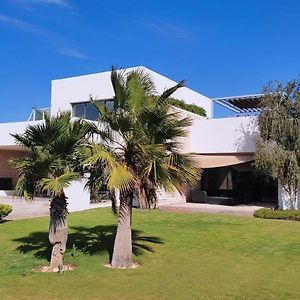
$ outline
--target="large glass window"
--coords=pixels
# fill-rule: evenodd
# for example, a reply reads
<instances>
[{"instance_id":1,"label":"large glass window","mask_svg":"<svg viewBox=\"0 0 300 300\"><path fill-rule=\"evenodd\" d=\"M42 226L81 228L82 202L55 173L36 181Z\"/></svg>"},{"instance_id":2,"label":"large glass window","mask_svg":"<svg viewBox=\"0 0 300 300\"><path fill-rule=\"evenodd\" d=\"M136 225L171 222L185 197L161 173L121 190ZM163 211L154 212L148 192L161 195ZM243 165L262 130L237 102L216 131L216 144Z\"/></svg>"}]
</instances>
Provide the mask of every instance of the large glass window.
<instances>
[{"instance_id":1,"label":"large glass window","mask_svg":"<svg viewBox=\"0 0 300 300\"><path fill-rule=\"evenodd\" d=\"M77 104L73 104L73 117L84 118L85 116L85 105L87 104L83 103L75 103Z\"/></svg>"},{"instance_id":2,"label":"large glass window","mask_svg":"<svg viewBox=\"0 0 300 300\"><path fill-rule=\"evenodd\" d=\"M79 103L73 103L72 106L72 116L75 117L82 118L95 121L98 119L98 111L94 105L90 102L81 102ZM105 105L107 109L112 111L114 107L114 101L110 99L108 100L99 100L99 102Z\"/></svg>"},{"instance_id":3,"label":"large glass window","mask_svg":"<svg viewBox=\"0 0 300 300\"><path fill-rule=\"evenodd\" d=\"M107 100L106 102L105 100L105 105L108 110L113 111L114 109L114 100Z\"/></svg>"},{"instance_id":4,"label":"large glass window","mask_svg":"<svg viewBox=\"0 0 300 300\"><path fill-rule=\"evenodd\" d=\"M86 108L85 117L83 118L90 120L97 120L98 118L98 111L96 107L91 103L86 103Z\"/></svg>"}]
</instances>

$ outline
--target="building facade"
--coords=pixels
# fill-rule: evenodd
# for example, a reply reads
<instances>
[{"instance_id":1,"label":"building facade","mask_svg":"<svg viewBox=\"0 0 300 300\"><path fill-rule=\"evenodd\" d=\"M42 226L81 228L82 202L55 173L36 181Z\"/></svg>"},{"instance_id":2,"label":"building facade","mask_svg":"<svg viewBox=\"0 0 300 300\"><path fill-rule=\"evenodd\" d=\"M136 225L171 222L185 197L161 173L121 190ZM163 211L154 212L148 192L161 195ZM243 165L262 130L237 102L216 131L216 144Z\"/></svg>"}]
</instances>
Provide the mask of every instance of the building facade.
<instances>
[{"instance_id":1,"label":"building facade","mask_svg":"<svg viewBox=\"0 0 300 300\"><path fill-rule=\"evenodd\" d=\"M250 102L255 96L224 98L213 100L186 87L175 92L173 97L182 100L188 104L195 104L206 109L206 118L174 107L183 116L188 116L193 120L183 144L183 151L192 154L197 165L204 170L197 186L192 189L187 189L185 196L178 193L167 193L163 191L158 191L159 199L159 204L190 201L226 204L245 203L261 201L277 202L277 185L273 182L268 182L256 175L253 166L255 150L255 140L258 132L257 127L257 118L247 105L253 107ZM80 117L90 120L97 120L97 111L90 102L91 98L98 101L102 101L107 107L112 107L114 94L110 79L110 72L99 73L55 80L51 84L51 117L63 111L72 111L72 117ZM28 125L42 122L43 116L46 110L35 110L27 122L4 123L0 125L0 195L11 194L17 179L18 173L9 163L10 159L26 155L26 151L14 143L11 133L22 133ZM90 207L90 196L88 192L83 190L83 183L78 182L71 185L67 192L70 196L82 193L81 204L70 203L71 211L86 209ZM158 93L162 93L166 89L174 86L176 82L145 67L137 67L150 75L154 82ZM214 102L220 103L240 115L228 118L214 119L213 114ZM128 73L135 68L127 69ZM248 103L245 108L246 99ZM68 197L70 202L72 197Z\"/></svg>"}]
</instances>

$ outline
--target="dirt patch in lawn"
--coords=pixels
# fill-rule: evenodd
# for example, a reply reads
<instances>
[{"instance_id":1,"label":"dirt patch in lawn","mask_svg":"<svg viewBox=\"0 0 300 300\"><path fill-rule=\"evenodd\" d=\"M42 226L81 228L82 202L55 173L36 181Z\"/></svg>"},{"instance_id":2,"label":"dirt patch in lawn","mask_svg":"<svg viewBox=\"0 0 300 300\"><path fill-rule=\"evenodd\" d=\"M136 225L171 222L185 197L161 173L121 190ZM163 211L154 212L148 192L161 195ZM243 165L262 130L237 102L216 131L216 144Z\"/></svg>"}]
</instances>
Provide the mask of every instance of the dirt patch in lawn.
<instances>
[{"instance_id":1,"label":"dirt patch in lawn","mask_svg":"<svg viewBox=\"0 0 300 300\"><path fill-rule=\"evenodd\" d=\"M69 271L76 270L74 269L78 268L78 265L72 264L64 264L62 269L53 269L49 267L51 266L43 266L36 268L31 271L35 272L51 273L55 273Z\"/></svg>"},{"instance_id":2,"label":"dirt patch in lawn","mask_svg":"<svg viewBox=\"0 0 300 300\"><path fill-rule=\"evenodd\" d=\"M126 267L122 268L114 268L110 265L112 264L105 264L104 266L108 268L115 269L134 269L140 267L140 263L136 262L133 262L131 267L127 268Z\"/></svg>"}]
</instances>

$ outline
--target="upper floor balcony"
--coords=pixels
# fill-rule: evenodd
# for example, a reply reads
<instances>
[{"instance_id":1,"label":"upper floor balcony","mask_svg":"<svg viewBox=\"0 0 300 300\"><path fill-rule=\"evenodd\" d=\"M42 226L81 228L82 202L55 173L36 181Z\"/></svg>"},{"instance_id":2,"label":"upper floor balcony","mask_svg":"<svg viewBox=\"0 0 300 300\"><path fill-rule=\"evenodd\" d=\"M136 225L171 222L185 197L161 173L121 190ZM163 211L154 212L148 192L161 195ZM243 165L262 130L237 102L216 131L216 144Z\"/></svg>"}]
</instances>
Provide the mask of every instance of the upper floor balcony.
<instances>
[{"instance_id":1,"label":"upper floor balcony","mask_svg":"<svg viewBox=\"0 0 300 300\"><path fill-rule=\"evenodd\" d=\"M36 108L34 107L28 119L28 121L41 121L45 119L45 116L50 116L51 111L50 107L44 108Z\"/></svg>"}]
</instances>

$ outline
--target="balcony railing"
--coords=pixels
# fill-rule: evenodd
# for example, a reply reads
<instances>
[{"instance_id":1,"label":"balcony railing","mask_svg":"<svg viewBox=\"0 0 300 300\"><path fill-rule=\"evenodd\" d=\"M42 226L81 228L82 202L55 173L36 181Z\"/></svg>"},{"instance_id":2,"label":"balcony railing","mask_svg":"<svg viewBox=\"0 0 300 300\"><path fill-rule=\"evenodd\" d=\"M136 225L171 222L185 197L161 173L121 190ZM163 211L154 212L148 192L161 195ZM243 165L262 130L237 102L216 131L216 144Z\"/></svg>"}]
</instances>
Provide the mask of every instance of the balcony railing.
<instances>
[{"instance_id":1,"label":"balcony railing","mask_svg":"<svg viewBox=\"0 0 300 300\"><path fill-rule=\"evenodd\" d=\"M44 120L45 118L45 116L50 116L50 107L46 107L48 108L33 108L28 120L29 121L37 121Z\"/></svg>"}]
</instances>

